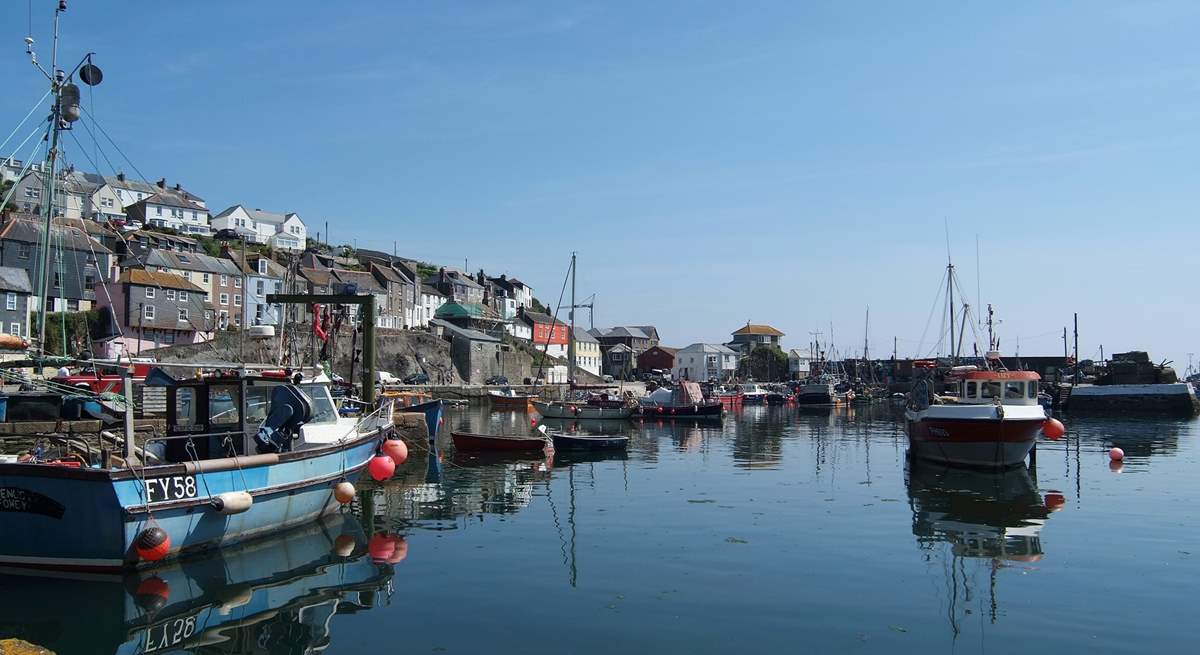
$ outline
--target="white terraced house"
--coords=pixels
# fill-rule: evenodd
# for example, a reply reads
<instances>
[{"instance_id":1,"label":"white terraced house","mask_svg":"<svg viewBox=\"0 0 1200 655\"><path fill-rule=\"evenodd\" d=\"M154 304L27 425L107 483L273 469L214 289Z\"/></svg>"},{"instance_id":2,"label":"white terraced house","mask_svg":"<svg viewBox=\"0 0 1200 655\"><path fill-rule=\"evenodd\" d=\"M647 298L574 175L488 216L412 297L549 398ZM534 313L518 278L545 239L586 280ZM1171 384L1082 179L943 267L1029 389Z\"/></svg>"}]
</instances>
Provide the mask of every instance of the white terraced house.
<instances>
[{"instance_id":1,"label":"white terraced house","mask_svg":"<svg viewBox=\"0 0 1200 655\"><path fill-rule=\"evenodd\" d=\"M231 229L244 236L248 242L267 245L276 249L302 251L306 246L307 231L303 220L295 213L279 213L267 212L260 209L249 209L242 205L235 205L221 212L212 218L211 225L213 230Z\"/></svg>"}]
</instances>

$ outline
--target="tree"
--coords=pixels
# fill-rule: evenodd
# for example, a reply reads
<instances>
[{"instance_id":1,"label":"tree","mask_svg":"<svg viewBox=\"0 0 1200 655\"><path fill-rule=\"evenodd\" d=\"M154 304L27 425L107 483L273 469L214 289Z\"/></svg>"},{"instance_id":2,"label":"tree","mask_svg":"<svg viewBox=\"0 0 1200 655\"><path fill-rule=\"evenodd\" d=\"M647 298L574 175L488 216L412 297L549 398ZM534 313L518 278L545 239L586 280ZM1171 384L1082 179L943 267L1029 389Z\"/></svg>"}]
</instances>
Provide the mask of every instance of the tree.
<instances>
[{"instance_id":1,"label":"tree","mask_svg":"<svg viewBox=\"0 0 1200 655\"><path fill-rule=\"evenodd\" d=\"M754 348L750 355L742 359L739 366L739 374L743 377L749 377L759 381L780 381L786 379L788 374L788 360L786 354L776 346L769 346L761 345Z\"/></svg>"},{"instance_id":2,"label":"tree","mask_svg":"<svg viewBox=\"0 0 1200 655\"><path fill-rule=\"evenodd\" d=\"M15 182L11 180L0 182L0 202L3 202L15 184ZM0 213L14 212L18 210L18 208L15 201L11 201L0 207Z\"/></svg>"}]
</instances>

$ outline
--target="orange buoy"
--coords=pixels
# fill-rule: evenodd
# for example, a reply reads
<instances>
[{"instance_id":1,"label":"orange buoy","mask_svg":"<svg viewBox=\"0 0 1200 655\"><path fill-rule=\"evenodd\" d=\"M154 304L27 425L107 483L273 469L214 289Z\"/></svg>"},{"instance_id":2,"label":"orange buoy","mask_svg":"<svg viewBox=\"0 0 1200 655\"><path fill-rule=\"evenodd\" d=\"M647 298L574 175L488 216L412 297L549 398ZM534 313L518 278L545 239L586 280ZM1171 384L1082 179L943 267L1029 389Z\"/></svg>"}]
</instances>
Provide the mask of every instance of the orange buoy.
<instances>
[{"instance_id":1,"label":"orange buoy","mask_svg":"<svg viewBox=\"0 0 1200 655\"><path fill-rule=\"evenodd\" d=\"M140 532L135 541L135 549L140 559L151 562L155 562L164 558L170 550L170 539L168 534L156 525Z\"/></svg>"},{"instance_id":2,"label":"orange buoy","mask_svg":"<svg viewBox=\"0 0 1200 655\"><path fill-rule=\"evenodd\" d=\"M389 439L384 441L383 446L383 450L384 454L391 458L396 466L400 466L407 460L408 454L408 448L405 442L399 439Z\"/></svg>"},{"instance_id":3,"label":"orange buoy","mask_svg":"<svg viewBox=\"0 0 1200 655\"><path fill-rule=\"evenodd\" d=\"M383 455L377 455L370 460L368 466L368 470L371 477L376 481L382 481L391 477L395 470L395 464L391 457Z\"/></svg>"},{"instance_id":4,"label":"orange buoy","mask_svg":"<svg viewBox=\"0 0 1200 655\"><path fill-rule=\"evenodd\" d=\"M1124 451L1118 447L1113 447L1109 452L1110 460L1115 461L1121 461L1124 459L1125 455Z\"/></svg>"},{"instance_id":5,"label":"orange buoy","mask_svg":"<svg viewBox=\"0 0 1200 655\"><path fill-rule=\"evenodd\" d=\"M1060 510L1066 503L1065 497L1062 493L1055 491L1051 491L1044 496L1044 505L1048 511L1052 512Z\"/></svg>"},{"instance_id":6,"label":"orange buoy","mask_svg":"<svg viewBox=\"0 0 1200 655\"><path fill-rule=\"evenodd\" d=\"M344 505L350 503L356 494L356 490L353 484L347 481L341 481L334 486L334 496L337 502Z\"/></svg>"},{"instance_id":7,"label":"orange buoy","mask_svg":"<svg viewBox=\"0 0 1200 655\"><path fill-rule=\"evenodd\" d=\"M153 576L140 582L135 590L135 603L148 613L152 614L163 608L167 604L170 595L169 584L159 576Z\"/></svg>"},{"instance_id":8,"label":"orange buoy","mask_svg":"<svg viewBox=\"0 0 1200 655\"><path fill-rule=\"evenodd\" d=\"M379 532L372 536L368 544L368 553L372 560L377 563L386 563L394 554L396 545L391 536L384 532Z\"/></svg>"},{"instance_id":9,"label":"orange buoy","mask_svg":"<svg viewBox=\"0 0 1200 655\"><path fill-rule=\"evenodd\" d=\"M1047 418L1042 425L1042 433L1049 439L1056 440L1062 437L1065 433L1065 427L1059 420L1052 418Z\"/></svg>"},{"instance_id":10,"label":"orange buoy","mask_svg":"<svg viewBox=\"0 0 1200 655\"><path fill-rule=\"evenodd\" d=\"M356 540L351 534L341 534L335 540L333 546L333 552L340 557L349 557L353 552L356 545Z\"/></svg>"}]
</instances>

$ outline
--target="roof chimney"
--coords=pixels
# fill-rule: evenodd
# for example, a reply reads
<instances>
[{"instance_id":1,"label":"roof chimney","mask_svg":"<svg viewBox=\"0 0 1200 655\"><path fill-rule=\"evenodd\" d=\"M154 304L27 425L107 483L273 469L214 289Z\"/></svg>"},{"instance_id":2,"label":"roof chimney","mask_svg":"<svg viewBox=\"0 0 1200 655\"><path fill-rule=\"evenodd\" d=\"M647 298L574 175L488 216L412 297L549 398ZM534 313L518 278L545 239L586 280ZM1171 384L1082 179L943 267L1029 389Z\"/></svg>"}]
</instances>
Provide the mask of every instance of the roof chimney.
<instances>
[{"instance_id":1,"label":"roof chimney","mask_svg":"<svg viewBox=\"0 0 1200 655\"><path fill-rule=\"evenodd\" d=\"M165 176L164 178L160 178L160 180L155 184L161 189L165 189L166 185Z\"/></svg>"},{"instance_id":2,"label":"roof chimney","mask_svg":"<svg viewBox=\"0 0 1200 655\"><path fill-rule=\"evenodd\" d=\"M181 191L182 189L181 185L180 183L176 183L174 186L174 190L177 191Z\"/></svg>"},{"instance_id":3,"label":"roof chimney","mask_svg":"<svg viewBox=\"0 0 1200 655\"><path fill-rule=\"evenodd\" d=\"M118 171L117 176L118 181L124 182L126 178L125 179L125 175L123 172L119 172Z\"/></svg>"}]
</instances>

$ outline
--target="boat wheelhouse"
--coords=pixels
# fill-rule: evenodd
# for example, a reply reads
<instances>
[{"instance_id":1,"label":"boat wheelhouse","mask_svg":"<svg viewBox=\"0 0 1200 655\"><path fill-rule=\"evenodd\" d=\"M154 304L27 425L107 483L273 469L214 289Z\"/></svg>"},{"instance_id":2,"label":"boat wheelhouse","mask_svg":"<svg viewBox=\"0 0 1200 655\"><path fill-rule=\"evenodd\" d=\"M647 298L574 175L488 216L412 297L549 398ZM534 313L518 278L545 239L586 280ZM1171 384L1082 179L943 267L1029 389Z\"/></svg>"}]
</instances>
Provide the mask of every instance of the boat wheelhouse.
<instances>
[{"instance_id":1,"label":"boat wheelhouse","mask_svg":"<svg viewBox=\"0 0 1200 655\"><path fill-rule=\"evenodd\" d=\"M1040 375L1029 371L976 370L961 372L948 389L954 395L935 395L932 375L921 376L914 384L906 410L906 422L911 452L915 457L960 465L994 468L1015 466L1023 462L1033 447L1038 434L1047 418L1044 408L1038 402Z\"/></svg>"}]
</instances>

